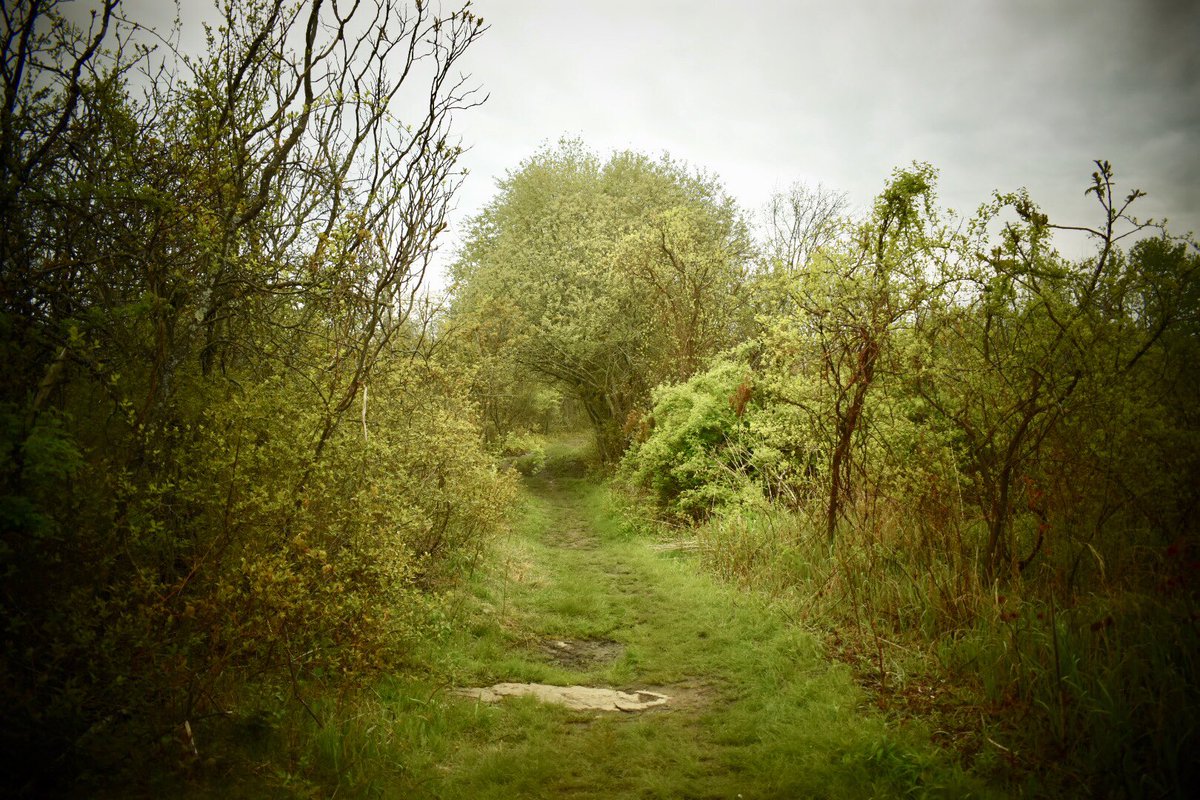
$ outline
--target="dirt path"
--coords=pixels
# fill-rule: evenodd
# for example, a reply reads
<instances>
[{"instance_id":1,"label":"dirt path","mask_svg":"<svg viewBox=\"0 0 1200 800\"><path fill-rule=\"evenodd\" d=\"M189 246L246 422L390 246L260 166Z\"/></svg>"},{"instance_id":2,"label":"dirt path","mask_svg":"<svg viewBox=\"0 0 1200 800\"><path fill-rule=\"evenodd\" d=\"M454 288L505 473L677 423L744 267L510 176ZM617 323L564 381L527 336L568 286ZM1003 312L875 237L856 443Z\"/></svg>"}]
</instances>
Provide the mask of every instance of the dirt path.
<instances>
[{"instance_id":1,"label":"dirt path","mask_svg":"<svg viewBox=\"0 0 1200 800\"><path fill-rule=\"evenodd\" d=\"M827 661L815 639L764 604L713 581L685 554L657 551L648 538L625 531L605 489L585 479L578 454L559 453L543 474L526 480L527 502L521 525L505 547L503 568L479 584L474 624L450 655L457 685L483 687L502 682L594 687L663 694L669 702L635 713L570 709L528 697L507 697L495 703L460 697L447 700L450 743L429 797L640 797L685 798L977 796L987 793L929 744L928 731L894 728L868 708L845 670Z\"/></svg>"}]
</instances>

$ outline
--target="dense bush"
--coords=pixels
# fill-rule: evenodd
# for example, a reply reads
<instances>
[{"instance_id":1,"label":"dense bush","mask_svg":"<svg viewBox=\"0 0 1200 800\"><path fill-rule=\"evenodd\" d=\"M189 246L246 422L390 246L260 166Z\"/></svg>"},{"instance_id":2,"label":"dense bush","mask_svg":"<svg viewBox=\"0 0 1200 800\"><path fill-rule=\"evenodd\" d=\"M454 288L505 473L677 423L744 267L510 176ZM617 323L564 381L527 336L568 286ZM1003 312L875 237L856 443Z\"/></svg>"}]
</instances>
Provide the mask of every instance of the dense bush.
<instances>
[{"instance_id":1,"label":"dense bush","mask_svg":"<svg viewBox=\"0 0 1200 800\"><path fill-rule=\"evenodd\" d=\"M1092 231L1097 253L1074 263L1050 247L1053 226L1023 194L1000 196L970 226L944 226L932 204L932 173L926 168L898 172L869 218L824 239L799 271L760 273L759 335L741 347L742 360L718 359L686 383L658 387L644 438L627 452L622 471L669 512L698 518L701 553L712 568L733 580L776 594L823 628L875 686L903 697L910 677L939 672L997 711L995 736L1038 758L1009 758L1009 768L1053 772L1042 788L1122 786L1128 796L1161 796L1198 778L1180 754L1194 743L1193 719L1200 699L1186 676L1197 665L1196 615L1200 592L1195 564L1200 395L1192 365L1199 342L1196 245L1127 215L1139 193L1117 200L1111 166L1100 162L1091 187L1105 217ZM1135 232L1143 237L1127 250L1117 243Z\"/></svg>"},{"instance_id":2,"label":"dense bush","mask_svg":"<svg viewBox=\"0 0 1200 800\"><path fill-rule=\"evenodd\" d=\"M746 493L754 488L744 468L756 449L742 421L746 408L737 408L737 396L749 369L735 362L722 362L682 384L660 386L652 393L652 413L644 423L647 430L643 441L633 443L623 459L623 470L630 480L652 490L659 502L675 512L701 516L714 507L752 499Z\"/></svg>"},{"instance_id":3,"label":"dense bush","mask_svg":"<svg viewBox=\"0 0 1200 800\"><path fill-rule=\"evenodd\" d=\"M365 4L352 26L331 25L322 4L227 4L206 52L182 63L147 51L112 2L100 7L90 30L73 22L64 4L18 2L5 15L0 198L0 351L6 367L0 382L0 735L7 784L36 793L85 765L129 765L130 752L151 758L205 717L226 713L257 692L297 700L324 681L341 688L404 661L406 642L440 622L438 593L469 565L502 516L509 489L484 451L465 370L436 356L416 294L456 182L458 149L448 138L450 114L472 103L461 87L435 79L412 95L415 78L394 75L386 50L354 47L351 36L411 42L416 54L435 47L444 74L483 28L466 10L437 18L424 5ZM157 76L140 100L125 81L139 68Z\"/></svg>"},{"instance_id":4,"label":"dense bush","mask_svg":"<svg viewBox=\"0 0 1200 800\"><path fill-rule=\"evenodd\" d=\"M523 475L529 476L540 472L545 465L547 459L545 437L538 434L514 432L505 437L501 454L505 461Z\"/></svg>"}]
</instances>

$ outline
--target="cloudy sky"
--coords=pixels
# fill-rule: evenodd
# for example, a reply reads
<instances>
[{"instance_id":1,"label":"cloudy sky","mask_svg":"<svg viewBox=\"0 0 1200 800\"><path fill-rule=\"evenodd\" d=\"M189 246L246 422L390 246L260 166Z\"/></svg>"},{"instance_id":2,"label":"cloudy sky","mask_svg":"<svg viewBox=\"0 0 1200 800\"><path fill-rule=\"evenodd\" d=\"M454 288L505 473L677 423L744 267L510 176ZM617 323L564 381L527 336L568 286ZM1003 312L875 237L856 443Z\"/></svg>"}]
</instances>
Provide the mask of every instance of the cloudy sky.
<instances>
[{"instance_id":1,"label":"cloudy sky","mask_svg":"<svg viewBox=\"0 0 1200 800\"><path fill-rule=\"evenodd\" d=\"M1095 221L1094 202L1083 197L1096 157L1112 161L1121 187L1147 189L1141 215L1170 218L1174 231L1200 230L1200 3L1190 0L873 0L839 3L803 0L475 0L473 6L491 27L469 56L469 69L490 94L488 104L459 120L472 173L460 196L459 219L475 211L494 194L494 180L546 142L577 135L601 152L616 148L663 151L716 172L745 207L759 208L773 190L799 180L846 191L857 206L866 207L895 166L927 160L941 170L940 195L944 205L970 213L996 189L1027 187L1053 218L1068 224Z\"/></svg>"},{"instance_id":2,"label":"cloudy sky","mask_svg":"<svg viewBox=\"0 0 1200 800\"><path fill-rule=\"evenodd\" d=\"M472 7L491 26L463 64L491 99L457 120L471 174L460 193L452 235L495 194L495 180L547 142L576 135L600 152L630 147L653 155L663 151L716 173L746 209L760 208L773 190L800 181L845 191L856 207L867 208L894 167L928 160L941 171L940 195L944 205L969 214L996 191L1026 187L1054 220L1076 225L1096 220L1094 202L1082 196L1097 157L1113 162L1121 189L1141 187L1150 193L1136 208L1142 216L1169 217L1174 232L1200 231L1200 3L1195 0L848 0L475 0ZM185 43L198 34L196 0L184 0ZM162 14L167 0L127 0L130 5ZM1083 243L1062 242L1064 251L1083 253Z\"/></svg>"}]
</instances>

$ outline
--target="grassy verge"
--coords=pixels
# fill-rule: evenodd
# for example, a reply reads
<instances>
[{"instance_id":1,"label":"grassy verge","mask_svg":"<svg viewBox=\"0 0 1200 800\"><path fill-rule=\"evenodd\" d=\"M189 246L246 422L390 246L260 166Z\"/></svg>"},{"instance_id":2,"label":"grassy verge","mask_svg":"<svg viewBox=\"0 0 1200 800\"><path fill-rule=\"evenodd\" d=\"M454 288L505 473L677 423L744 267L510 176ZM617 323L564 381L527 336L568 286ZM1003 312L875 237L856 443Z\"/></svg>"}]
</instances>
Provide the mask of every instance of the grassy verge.
<instances>
[{"instance_id":1,"label":"grassy verge","mask_svg":"<svg viewBox=\"0 0 1200 800\"><path fill-rule=\"evenodd\" d=\"M696 529L698 557L710 570L747 591L768 597L811 630L823 632L831 653L850 666L872 702L894 719L921 718L935 728L936 738L974 771L1018 796L1189 797L1200 779L1194 754L1200 698L1194 677L1200 669L1200 634L1196 625L1195 596L1176 589L1169 563L1159 578L1121 583L1097 579L1089 592L1064 590L1053 574L1025 583L1014 581L1001 588L980 586L970 560L950 549L937 551L902 529L865 531L846 525L835 548L830 548L821 525L791 512L730 512Z\"/></svg>"}]
</instances>

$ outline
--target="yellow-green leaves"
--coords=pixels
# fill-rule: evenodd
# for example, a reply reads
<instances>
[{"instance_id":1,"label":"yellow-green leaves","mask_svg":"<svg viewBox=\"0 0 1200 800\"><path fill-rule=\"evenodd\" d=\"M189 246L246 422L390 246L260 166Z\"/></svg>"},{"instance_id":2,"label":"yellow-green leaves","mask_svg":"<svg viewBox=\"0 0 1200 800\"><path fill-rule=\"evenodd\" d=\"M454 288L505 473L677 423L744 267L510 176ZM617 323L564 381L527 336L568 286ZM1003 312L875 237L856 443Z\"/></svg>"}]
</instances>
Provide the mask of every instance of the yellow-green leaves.
<instances>
[{"instance_id":1,"label":"yellow-green leaves","mask_svg":"<svg viewBox=\"0 0 1200 800\"><path fill-rule=\"evenodd\" d=\"M650 387L664 380L687 378L704 360L735 341L741 310L737 301L749 248L747 234L736 210L713 180L666 158L655 161L635 152L616 153L604 162L575 140L533 155L501 183L501 193L477 220L454 273L457 281L454 316L482 321L505 297L506 339L492 342L496 356L507 358L536 379L563 388L586 408L607 458L615 458L624 447L623 427L631 411L646 404Z\"/></svg>"}]
</instances>

